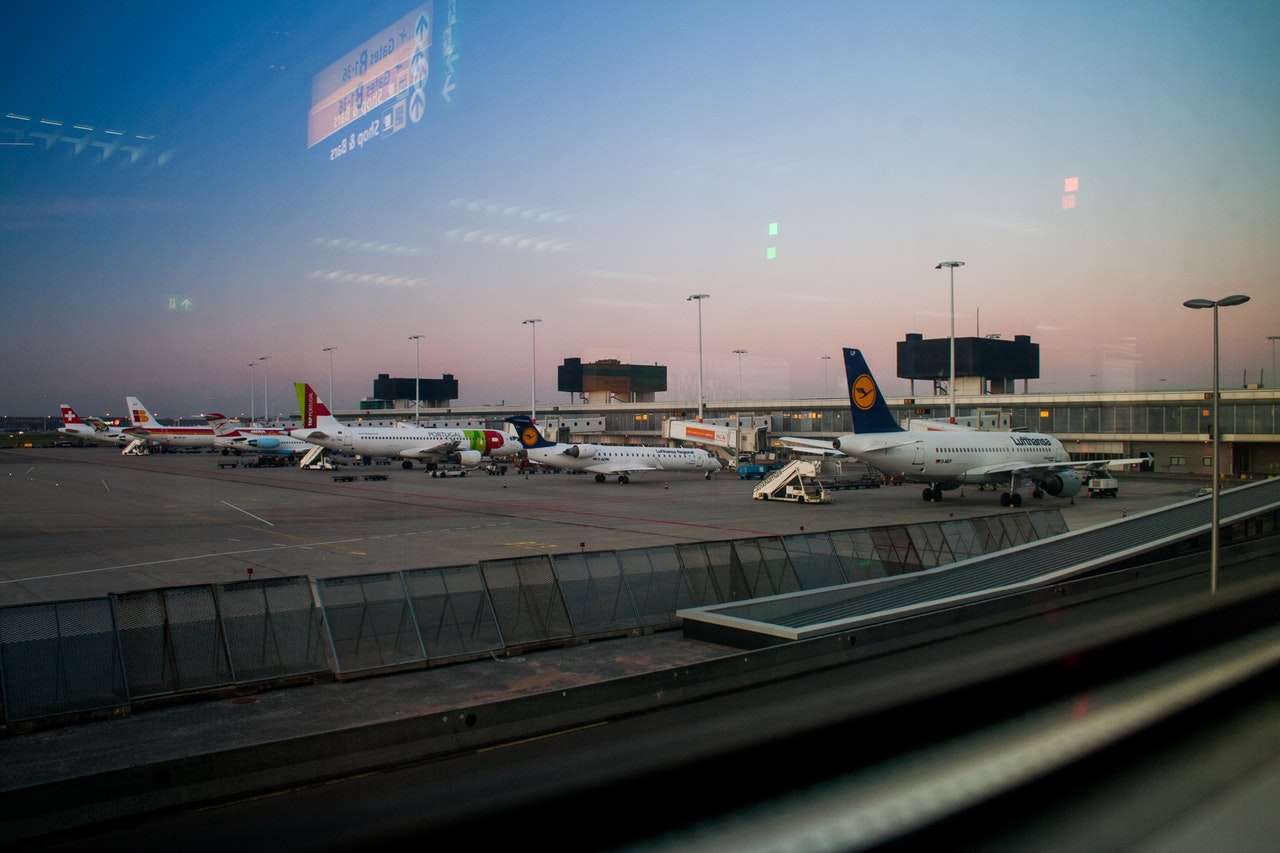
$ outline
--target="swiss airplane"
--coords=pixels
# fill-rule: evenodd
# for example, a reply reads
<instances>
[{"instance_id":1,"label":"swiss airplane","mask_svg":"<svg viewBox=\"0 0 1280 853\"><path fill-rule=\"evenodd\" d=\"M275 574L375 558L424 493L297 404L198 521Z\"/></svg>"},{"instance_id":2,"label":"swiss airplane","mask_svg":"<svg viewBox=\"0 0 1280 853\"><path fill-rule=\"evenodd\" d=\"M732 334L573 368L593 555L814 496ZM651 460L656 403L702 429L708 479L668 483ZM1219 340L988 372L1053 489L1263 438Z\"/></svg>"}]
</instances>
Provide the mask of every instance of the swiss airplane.
<instances>
[{"instance_id":1,"label":"swiss airplane","mask_svg":"<svg viewBox=\"0 0 1280 853\"><path fill-rule=\"evenodd\" d=\"M242 453L255 453L269 455L283 455L304 454L314 446L301 439L291 436L288 430L253 426L240 427L219 416L210 414L207 418L215 433L215 446L222 448L224 455L229 452L238 455Z\"/></svg>"},{"instance_id":2,"label":"swiss airplane","mask_svg":"<svg viewBox=\"0 0 1280 853\"><path fill-rule=\"evenodd\" d=\"M721 470L721 464L704 449L694 448L557 443L545 440L528 416L521 415L505 419L516 427L517 433L529 459L546 465L594 473L596 482L604 482L607 477L616 475L618 483L629 483L629 475L649 471L678 472L704 472L706 479L711 479L712 473Z\"/></svg>"},{"instance_id":3,"label":"swiss airplane","mask_svg":"<svg viewBox=\"0 0 1280 853\"><path fill-rule=\"evenodd\" d=\"M59 433L70 436L100 442L124 445L133 440L132 436L125 434L122 428L109 424L97 418L82 419L77 414L68 404L61 404L61 410L64 426L58 429Z\"/></svg>"},{"instance_id":4,"label":"swiss airplane","mask_svg":"<svg viewBox=\"0 0 1280 853\"><path fill-rule=\"evenodd\" d=\"M943 493L967 484L1007 487L1000 500L1002 506L1020 507L1022 500L1017 489L1030 485L1037 500L1046 494L1065 499L1078 494L1086 478L1111 466L1143 462L1140 458L1073 462L1057 438L1040 433L963 430L904 430L896 423L860 350L844 348L854 433L839 436L834 442L788 437L779 438L781 444L798 452L853 457L883 473L924 484L923 500L940 501Z\"/></svg>"},{"instance_id":5,"label":"swiss airplane","mask_svg":"<svg viewBox=\"0 0 1280 853\"><path fill-rule=\"evenodd\" d=\"M215 437L214 426L217 422L225 422L225 416L217 413L204 415L209 424L201 426L169 426L160 424L158 420L140 401L137 397L129 396L126 401L133 427L124 429L126 435L166 449L179 448L215 447Z\"/></svg>"},{"instance_id":6,"label":"swiss airplane","mask_svg":"<svg viewBox=\"0 0 1280 853\"><path fill-rule=\"evenodd\" d=\"M292 437L333 450L367 456L401 458L403 468L413 468L413 459L430 463L454 462L468 468L479 465L483 457L504 457L518 455L524 449L512 436L500 430L482 429L449 429L391 426L387 427L344 424L336 419L308 383L295 383L304 426L290 431Z\"/></svg>"}]
</instances>

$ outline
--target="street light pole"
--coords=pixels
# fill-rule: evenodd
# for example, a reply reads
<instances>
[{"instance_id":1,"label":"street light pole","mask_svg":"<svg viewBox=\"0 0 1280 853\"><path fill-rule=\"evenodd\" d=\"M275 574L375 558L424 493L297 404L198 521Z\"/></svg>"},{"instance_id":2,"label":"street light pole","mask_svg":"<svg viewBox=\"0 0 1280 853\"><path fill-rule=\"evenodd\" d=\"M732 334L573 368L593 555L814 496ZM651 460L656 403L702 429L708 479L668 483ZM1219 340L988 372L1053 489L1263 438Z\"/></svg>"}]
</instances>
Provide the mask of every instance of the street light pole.
<instances>
[{"instance_id":1,"label":"street light pole","mask_svg":"<svg viewBox=\"0 0 1280 853\"><path fill-rule=\"evenodd\" d=\"M1211 519L1211 547L1210 594L1216 593L1218 581L1220 476L1219 445L1219 406L1220 388L1219 365L1219 333L1218 308L1243 304L1250 300L1249 296L1236 294L1217 300L1193 299L1183 302L1184 306L1195 309L1213 308L1213 367L1211 441L1212 452Z\"/></svg>"},{"instance_id":2,"label":"street light pole","mask_svg":"<svg viewBox=\"0 0 1280 853\"><path fill-rule=\"evenodd\" d=\"M269 356L259 357L258 361L263 362L264 372L264 423L269 422L269 405L267 385L267 366L266 362L272 357Z\"/></svg>"},{"instance_id":3,"label":"street light pole","mask_svg":"<svg viewBox=\"0 0 1280 853\"><path fill-rule=\"evenodd\" d=\"M702 422L704 414L703 391L703 355L702 332L702 315L701 308L702 300L709 298L709 294L695 294L688 296L686 301L696 301L698 305L698 351L699 355L698 382L698 421Z\"/></svg>"},{"instance_id":4,"label":"street light pole","mask_svg":"<svg viewBox=\"0 0 1280 853\"><path fill-rule=\"evenodd\" d=\"M828 367L831 356L828 355L824 355L820 357L824 363L824 374L823 397L829 397Z\"/></svg>"},{"instance_id":5,"label":"street light pole","mask_svg":"<svg viewBox=\"0 0 1280 853\"><path fill-rule=\"evenodd\" d=\"M1280 387L1280 384L1277 384L1276 373L1276 341L1280 339L1280 335L1271 335L1266 337L1272 343L1272 372L1270 381L1272 385L1268 387Z\"/></svg>"},{"instance_id":6,"label":"street light pole","mask_svg":"<svg viewBox=\"0 0 1280 853\"><path fill-rule=\"evenodd\" d=\"M738 355L739 367L739 400L743 400L742 369L742 356L748 352L744 349L736 349L732 351Z\"/></svg>"},{"instance_id":7,"label":"street light pole","mask_svg":"<svg viewBox=\"0 0 1280 853\"><path fill-rule=\"evenodd\" d=\"M420 425L420 404L421 400L420 387L420 363L419 359L420 353L420 346L419 342L424 335L419 334L408 337L415 342L415 399L414 403L415 417L415 426Z\"/></svg>"},{"instance_id":8,"label":"street light pole","mask_svg":"<svg viewBox=\"0 0 1280 853\"><path fill-rule=\"evenodd\" d=\"M331 346L322 349L329 354L329 396L327 402L331 411L336 412L337 408L333 395L333 353L338 347Z\"/></svg>"},{"instance_id":9,"label":"street light pole","mask_svg":"<svg viewBox=\"0 0 1280 853\"><path fill-rule=\"evenodd\" d=\"M536 425L536 324L542 321L537 318L522 320L522 324L530 326L531 330L532 353L531 368L531 409L530 418Z\"/></svg>"},{"instance_id":10,"label":"street light pole","mask_svg":"<svg viewBox=\"0 0 1280 853\"><path fill-rule=\"evenodd\" d=\"M254 411L256 403L255 398L254 375L253 370L256 366L256 362L252 362L247 365L251 370L251 400L250 425L251 427L254 423Z\"/></svg>"},{"instance_id":11,"label":"street light pole","mask_svg":"<svg viewBox=\"0 0 1280 853\"><path fill-rule=\"evenodd\" d=\"M954 271L956 267L965 266L965 261L945 261L938 264L934 269L950 268L950 369L948 385L949 398L950 402L949 407L950 422L954 424L956 420L955 391L955 310L954 287Z\"/></svg>"}]
</instances>

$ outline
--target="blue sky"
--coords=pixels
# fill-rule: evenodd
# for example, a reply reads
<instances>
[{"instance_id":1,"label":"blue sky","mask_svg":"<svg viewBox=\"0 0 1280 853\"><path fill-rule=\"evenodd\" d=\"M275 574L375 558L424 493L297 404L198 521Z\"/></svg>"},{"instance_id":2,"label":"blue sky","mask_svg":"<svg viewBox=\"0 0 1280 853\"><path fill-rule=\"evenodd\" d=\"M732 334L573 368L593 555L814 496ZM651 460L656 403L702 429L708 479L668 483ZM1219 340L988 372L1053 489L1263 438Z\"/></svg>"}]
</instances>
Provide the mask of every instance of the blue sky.
<instances>
[{"instance_id":1,"label":"blue sky","mask_svg":"<svg viewBox=\"0 0 1280 853\"><path fill-rule=\"evenodd\" d=\"M945 337L949 323L948 277L935 263L956 258L956 333L1026 335L1041 344L1041 392L1171 390L1208 385L1212 318L1181 306L1184 299L1246 293L1252 302L1222 311L1224 387L1271 372L1271 335L1280 334L1280 58L1280 5L1238 3L456 2L456 88L443 100L446 0L435 0L428 103L422 121L332 158L338 135L307 148L312 78L422 4L407 2L57 3L9 12L0 40L5 95L0 116L1 414L51 414L64 401L87 413L119 412L130 393L164 416L248 410L251 383L261 414L264 373L272 411L293 411L292 381L327 389L332 345L336 405L353 408L379 373L412 377L418 344L422 377L457 376L463 404L528 404L535 316L539 404L567 402L555 388L555 368L567 357L667 364L671 401L696 399L698 313L688 294L710 293L701 310L707 398L726 400L745 398L840 396L840 347L861 346L889 393L907 393L894 374L895 343L911 332ZM120 138L138 151L102 148Z\"/></svg>"}]
</instances>

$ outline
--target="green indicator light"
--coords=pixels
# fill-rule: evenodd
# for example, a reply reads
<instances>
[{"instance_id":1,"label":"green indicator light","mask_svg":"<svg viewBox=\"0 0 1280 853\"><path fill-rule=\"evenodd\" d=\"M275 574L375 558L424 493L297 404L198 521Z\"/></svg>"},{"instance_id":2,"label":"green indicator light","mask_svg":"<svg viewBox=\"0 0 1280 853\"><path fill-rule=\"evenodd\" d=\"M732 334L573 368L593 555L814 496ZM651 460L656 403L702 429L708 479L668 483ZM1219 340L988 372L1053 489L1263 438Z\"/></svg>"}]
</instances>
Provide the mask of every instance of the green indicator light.
<instances>
[{"instance_id":1,"label":"green indicator light","mask_svg":"<svg viewBox=\"0 0 1280 853\"><path fill-rule=\"evenodd\" d=\"M771 260L776 259L776 247L768 247L766 250L766 259Z\"/></svg>"},{"instance_id":2,"label":"green indicator light","mask_svg":"<svg viewBox=\"0 0 1280 853\"><path fill-rule=\"evenodd\" d=\"M776 236L778 232L778 224L775 222L768 224L768 236Z\"/></svg>"}]
</instances>

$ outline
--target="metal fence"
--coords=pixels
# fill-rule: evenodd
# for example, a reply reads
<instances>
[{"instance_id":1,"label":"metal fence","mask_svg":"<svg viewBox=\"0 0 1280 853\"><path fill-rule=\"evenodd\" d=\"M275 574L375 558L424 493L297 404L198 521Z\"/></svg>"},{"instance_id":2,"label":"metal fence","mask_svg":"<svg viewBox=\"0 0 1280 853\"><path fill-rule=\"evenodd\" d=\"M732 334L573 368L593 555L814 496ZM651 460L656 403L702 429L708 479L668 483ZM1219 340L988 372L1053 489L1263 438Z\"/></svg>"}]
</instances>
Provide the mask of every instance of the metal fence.
<instances>
[{"instance_id":1,"label":"metal fence","mask_svg":"<svg viewBox=\"0 0 1280 853\"><path fill-rule=\"evenodd\" d=\"M320 674L344 677L456 662L503 652L679 626L677 610L813 589L917 571L1067 532L1060 512L1008 513L980 518L597 552L530 555L472 565L315 580L293 577L140 591L93 599L0 607L0 694L7 723L127 708L135 700Z\"/></svg>"}]
</instances>

